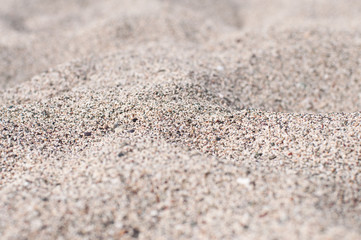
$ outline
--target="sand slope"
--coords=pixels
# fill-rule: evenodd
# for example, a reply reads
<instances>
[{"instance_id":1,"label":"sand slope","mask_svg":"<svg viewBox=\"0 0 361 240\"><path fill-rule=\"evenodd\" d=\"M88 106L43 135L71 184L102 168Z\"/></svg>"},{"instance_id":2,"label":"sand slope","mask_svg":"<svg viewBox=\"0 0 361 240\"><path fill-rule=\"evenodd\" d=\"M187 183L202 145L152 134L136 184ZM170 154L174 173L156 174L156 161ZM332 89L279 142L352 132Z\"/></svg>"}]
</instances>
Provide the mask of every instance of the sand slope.
<instances>
[{"instance_id":1,"label":"sand slope","mask_svg":"<svg viewBox=\"0 0 361 240\"><path fill-rule=\"evenodd\" d=\"M361 114L361 30L359 25L361 5L358 1L235 1L170 1L92 1L38 0L29 2L24 0L14 1L8 0L0 8L0 189L0 235L6 239L361 239Z\"/></svg>"}]
</instances>

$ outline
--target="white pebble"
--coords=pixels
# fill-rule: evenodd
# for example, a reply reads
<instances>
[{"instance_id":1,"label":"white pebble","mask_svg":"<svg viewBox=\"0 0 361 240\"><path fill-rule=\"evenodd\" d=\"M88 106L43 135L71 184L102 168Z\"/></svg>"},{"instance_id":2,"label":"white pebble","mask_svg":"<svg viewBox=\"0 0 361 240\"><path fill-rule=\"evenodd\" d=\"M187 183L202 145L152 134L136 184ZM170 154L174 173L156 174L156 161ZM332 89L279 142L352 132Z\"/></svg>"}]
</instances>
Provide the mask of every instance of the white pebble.
<instances>
[{"instance_id":1,"label":"white pebble","mask_svg":"<svg viewBox=\"0 0 361 240\"><path fill-rule=\"evenodd\" d=\"M249 178L243 178L239 177L241 178L237 178L237 183L242 185L248 188L250 188L250 182L251 182Z\"/></svg>"},{"instance_id":2,"label":"white pebble","mask_svg":"<svg viewBox=\"0 0 361 240\"><path fill-rule=\"evenodd\" d=\"M217 71L224 71L224 67L220 65L219 65L216 67Z\"/></svg>"}]
</instances>

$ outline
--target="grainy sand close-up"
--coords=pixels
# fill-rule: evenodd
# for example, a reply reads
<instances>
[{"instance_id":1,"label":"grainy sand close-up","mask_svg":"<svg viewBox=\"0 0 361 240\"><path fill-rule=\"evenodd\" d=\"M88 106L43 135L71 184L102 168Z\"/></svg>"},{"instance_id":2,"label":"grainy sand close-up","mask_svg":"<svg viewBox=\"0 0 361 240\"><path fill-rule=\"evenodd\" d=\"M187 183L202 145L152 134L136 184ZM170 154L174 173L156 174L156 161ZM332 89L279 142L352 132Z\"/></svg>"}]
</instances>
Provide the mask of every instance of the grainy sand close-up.
<instances>
[{"instance_id":1,"label":"grainy sand close-up","mask_svg":"<svg viewBox=\"0 0 361 240\"><path fill-rule=\"evenodd\" d=\"M281 239L348 239L361 240L361 1L355 0L197 0L2 0L0 6L0 239Z\"/></svg>"}]
</instances>

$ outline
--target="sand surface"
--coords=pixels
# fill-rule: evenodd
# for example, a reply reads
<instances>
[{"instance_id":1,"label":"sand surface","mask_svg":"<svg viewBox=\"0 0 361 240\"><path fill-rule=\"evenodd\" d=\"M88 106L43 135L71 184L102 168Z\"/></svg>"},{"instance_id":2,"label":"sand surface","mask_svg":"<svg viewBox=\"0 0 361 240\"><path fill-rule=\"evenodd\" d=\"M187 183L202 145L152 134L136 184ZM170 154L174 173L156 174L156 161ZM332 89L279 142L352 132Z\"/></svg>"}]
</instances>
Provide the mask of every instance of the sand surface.
<instances>
[{"instance_id":1,"label":"sand surface","mask_svg":"<svg viewBox=\"0 0 361 240\"><path fill-rule=\"evenodd\" d=\"M361 239L361 62L361 2L356 0L306 0L298 1L276 0L196 0L2 0L0 8L0 239L356 239Z\"/></svg>"}]
</instances>

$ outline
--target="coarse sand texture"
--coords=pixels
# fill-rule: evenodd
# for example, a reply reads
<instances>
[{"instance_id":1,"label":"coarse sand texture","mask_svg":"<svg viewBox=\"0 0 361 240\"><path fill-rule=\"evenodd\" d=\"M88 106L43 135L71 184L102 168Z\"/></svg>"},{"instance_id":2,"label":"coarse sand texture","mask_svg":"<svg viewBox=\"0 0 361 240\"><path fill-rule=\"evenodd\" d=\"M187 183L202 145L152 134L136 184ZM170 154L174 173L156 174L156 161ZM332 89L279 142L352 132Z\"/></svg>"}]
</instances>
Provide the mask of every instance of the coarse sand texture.
<instances>
[{"instance_id":1,"label":"coarse sand texture","mask_svg":"<svg viewBox=\"0 0 361 240\"><path fill-rule=\"evenodd\" d=\"M0 9L0 239L10 240L25 239L240 239L361 240L361 1L353 0L221 0L31 0L1 0Z\"/></svg>"}]
</instances>

